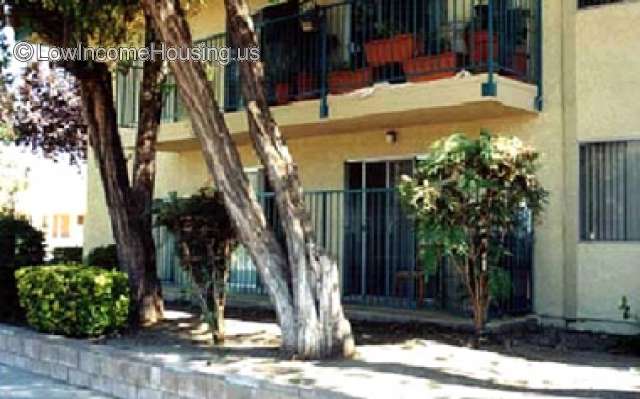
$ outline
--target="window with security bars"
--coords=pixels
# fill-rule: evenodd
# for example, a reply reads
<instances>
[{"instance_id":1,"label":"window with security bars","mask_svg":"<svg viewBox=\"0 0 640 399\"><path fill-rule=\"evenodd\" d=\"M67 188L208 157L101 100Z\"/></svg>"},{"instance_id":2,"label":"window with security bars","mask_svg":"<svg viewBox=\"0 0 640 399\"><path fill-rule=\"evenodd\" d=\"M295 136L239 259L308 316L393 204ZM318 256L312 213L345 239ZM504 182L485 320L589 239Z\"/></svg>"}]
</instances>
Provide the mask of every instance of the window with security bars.
<instances>
[{"instance_id":1,"label":"window with security bars","mask_svg":"<svg viewBox=\"0 0 640 399\"><path fill-rule=\"evenodd\" d=\"M580 145L580 236L582 241L640 241L640 140L638 141L626 141L587 143Z\"/></svg>"},{"instance_id":2,"label":"window with security bars","mask_svg":"<svg viewBox=\"0 0 640 399\"><path fill-rule=\"evenodd\" d=\"M583 8L593 6L609 4L616 3L620 3L624 1L625 0L578 0L578 8Z\"/></svg>"}]
</instances>

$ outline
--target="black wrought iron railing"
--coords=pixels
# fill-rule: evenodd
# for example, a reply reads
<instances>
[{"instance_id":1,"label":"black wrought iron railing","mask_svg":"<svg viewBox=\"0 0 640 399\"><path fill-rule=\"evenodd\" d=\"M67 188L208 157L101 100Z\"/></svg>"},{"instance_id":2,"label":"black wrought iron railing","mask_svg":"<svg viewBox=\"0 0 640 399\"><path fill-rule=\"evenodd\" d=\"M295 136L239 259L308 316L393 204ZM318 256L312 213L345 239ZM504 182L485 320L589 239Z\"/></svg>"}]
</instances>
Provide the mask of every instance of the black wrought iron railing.
<instances>
[{"instance_id":1,"label":"black wrought iron railing","mask_svg":"<svg viewBox=\"0 0 640 399\"><path fill-rule=\"evenodd\" d=\"M304 198L316 235L317 243L327 250L335 259L340 269L342 291L345 302L361 304L407 308L418 308L422 307L441 308L460 313L470 312L464 286L459 275L445 263L439 269L437 274L426 280L419 260L416 255L416 238L413 224L401 205L397 189L366 189L362 190L330 190L305 192ZM517 314L530 312L532 305L533 236L530 226L525 226L522 230L508 236L506 244L512 254L503 259L502 266L512 281L510 291L506 297L495 303L494 308L499 312ZM245 249L241 248L234 254L228 286L229 293L248 295L265 295L266 291L250 258ZM160 278L165 282L184 287L188 286L188 279L180 269L173 239L165 230L157 230L156 235L157 256ZM279 232L280 227L273 193L261 193L259 197L269 223Z\"/></svg>"},{"instance_id":2,"label":"black wrought iron railing","mask_svg":"<svg viewBox=\"0 0 640 399\"><path fill-rule=\"evenodd\" d=\"M495 95L495 73L538 85L541 108L542 53L541 48L541 0L345 0L304 12L270 7L255 17L269 100L272 105L282 105L294 101L319 99L321 117L329 114L327 97L360 89L379 82L402 83L417 83L450 77L464 70L473 73L487 73L489 77L483 89L483 95ZM243 107L239 84L239 73L237 61L226 64L211 62L207 64L208 75L218 102L224 111L231 112ZM135 123L138 89L140 74L119 77L119 119L122 124ZM179 120L182 116L173 84L168 82L164 117L166 121ZM226 33L219 33L195 44L219 48L231 45Z\"/></svg>"}]
</instances>

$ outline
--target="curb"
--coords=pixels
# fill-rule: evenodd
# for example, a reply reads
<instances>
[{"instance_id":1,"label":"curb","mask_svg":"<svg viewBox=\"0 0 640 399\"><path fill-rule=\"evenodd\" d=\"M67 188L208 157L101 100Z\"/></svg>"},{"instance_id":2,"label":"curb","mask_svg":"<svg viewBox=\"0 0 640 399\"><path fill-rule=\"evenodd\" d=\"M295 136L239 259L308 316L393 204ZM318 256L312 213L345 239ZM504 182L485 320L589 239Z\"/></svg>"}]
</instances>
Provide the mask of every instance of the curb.
<instances>
[{"instance_id":1,"label":"curb","mask_svg":"<svg viewBox=\"0 0 640 399\"><path fill-rule=\"evenodd\" d=\"M0 363L21 369L78 387L86 388L121 399L300 399L345 399L350 397L330 390L303 388L291 385L278 385L265 380L235 375L225 375L203 372L183 367L177 367L150 361L142 361L124 350L57 336L37 333L24 328L0 324Z\"/></svg>"}]
</instances>

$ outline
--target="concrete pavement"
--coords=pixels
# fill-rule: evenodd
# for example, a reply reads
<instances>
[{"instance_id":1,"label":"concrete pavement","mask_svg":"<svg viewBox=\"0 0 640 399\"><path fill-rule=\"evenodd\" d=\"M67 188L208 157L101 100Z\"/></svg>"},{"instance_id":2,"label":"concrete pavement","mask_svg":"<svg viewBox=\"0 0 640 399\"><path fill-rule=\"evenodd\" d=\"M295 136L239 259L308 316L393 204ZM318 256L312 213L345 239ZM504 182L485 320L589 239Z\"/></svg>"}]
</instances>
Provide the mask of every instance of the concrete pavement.
<instances>
[{"instance_id":1,"label":"concrete pavement","mask_svg":"<svg viewBox=\"0 0 640 399\"><path fill-rule=\"evenodd\" d=\"M107 399L111 398L88 390L70 386L45 377L40 376L11 367L0 364L0 398L5 399Z\"/></svg>"}]
</instances>

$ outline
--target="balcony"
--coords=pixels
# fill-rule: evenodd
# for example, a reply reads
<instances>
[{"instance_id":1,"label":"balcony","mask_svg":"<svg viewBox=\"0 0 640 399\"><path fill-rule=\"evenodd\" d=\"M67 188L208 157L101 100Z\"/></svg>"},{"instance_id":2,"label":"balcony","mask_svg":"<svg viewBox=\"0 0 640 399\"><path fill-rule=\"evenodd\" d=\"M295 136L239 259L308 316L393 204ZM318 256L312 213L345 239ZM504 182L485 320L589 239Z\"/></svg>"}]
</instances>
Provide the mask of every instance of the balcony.
<instances>
[{"instance_id":1,"label":"balcony","mask_svg":"<svg viewBox=\"0 0 640 399\"><path fill-rule=\"evenodd\" d=\"M395 188L305 191L303 198L315 232L317 241L337 262L341 276L341 286L344 302L353 304L415 309L430 308L442 309L464 314L469 312L460 276L444 262L437 273L426 280L419 260L414 223L406 213ZM500 265L512 285L508 297L492 302L491 315L519 315L531 312L533 301L532 293L533 261L533 233L529 216L525 216L518 227L504 239L510 255L503 258ZM179 266L174 237L164 228L158 227L154 232L156 242L159 277L165 285L182 289L190 286L188 277ZM233 256L227 290L233 295L266 295L266 290L253 263L244 248L239 248ZM258 198L272 227L280 225L273 193L259 193Z\"/></svg>"},{"instance_id":2,"label":"balcony","mask_svg":"<svg viewBox=\"0 0 640 399\"><path fill-rule=\"evenodd\" d=\"M307 132L320 122L331 122L337 130L367 123L380 123L394 115L393 123L458 120L477 116L495 117L511 113L534 113L541 108L541 85L540 0L349 0L303 10L291 3L265 8L254 16L261 46L261 58L264 63L268 98L280 123L285 127L304 127ZM237 62L226 65L208 64L207 71L217 99L232 130L237 133L246 132L244 116L236 112L243 108ZM118 76L118 96L119 122L121 126L135 126L140 70L132 70ZM169 123L183 122L185 115L170 77L166 85L163 121ZM227 46L227 34L220 33L198 43L208 47ZM177 140L186 139L191 135L180 124L166 129Z\"/></svg>"}]
</instances>

